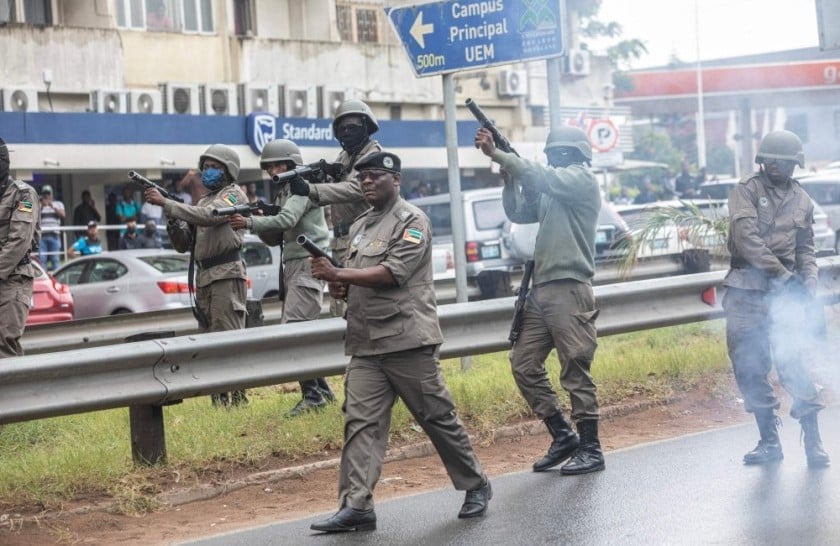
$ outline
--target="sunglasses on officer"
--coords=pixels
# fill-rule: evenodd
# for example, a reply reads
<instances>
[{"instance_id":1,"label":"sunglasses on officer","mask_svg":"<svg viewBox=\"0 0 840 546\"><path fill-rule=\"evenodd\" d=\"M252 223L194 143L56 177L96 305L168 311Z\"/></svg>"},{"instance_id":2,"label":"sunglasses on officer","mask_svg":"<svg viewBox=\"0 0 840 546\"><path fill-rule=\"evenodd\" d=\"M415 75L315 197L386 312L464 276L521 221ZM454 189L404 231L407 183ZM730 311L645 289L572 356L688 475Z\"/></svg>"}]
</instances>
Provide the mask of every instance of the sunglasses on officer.
<instances>
[{"instance_id":1,"label":"sunglasses on officer","mask_svg":"<svg viewBox=\"0 0 840 546\"><path fill-rule=\"evenodd\" d=\"M369 178L374 181L381 179L385 176L393 173L386 171L369 170L365 170L357 173L356 177L356 181L361 182Z\"/></svg>"}]
</instances>

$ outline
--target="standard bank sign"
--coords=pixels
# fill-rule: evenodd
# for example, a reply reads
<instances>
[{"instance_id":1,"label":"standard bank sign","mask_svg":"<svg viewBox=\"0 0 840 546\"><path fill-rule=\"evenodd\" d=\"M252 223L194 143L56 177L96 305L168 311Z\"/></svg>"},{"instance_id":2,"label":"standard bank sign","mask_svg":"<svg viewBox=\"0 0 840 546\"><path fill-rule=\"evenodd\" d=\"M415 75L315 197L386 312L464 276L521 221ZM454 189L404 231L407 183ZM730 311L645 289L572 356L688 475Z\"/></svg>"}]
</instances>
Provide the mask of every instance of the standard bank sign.
<instances>
[{"instance_id":1,"label":"standard bank sign","mask_svg":"<svg viewBox=\"0 0 840 546\"><path fill-rule=\"evenodd\" d=\"M313 146L334 144L332 130L332 119L320 119L316 120L289 118L280 118L264 113L252 113L247 117L246 130L247 143L256 154L260 155L265 144L276 139L286 139L294 141L298 146Z\"/></svg>"}]
</instances>

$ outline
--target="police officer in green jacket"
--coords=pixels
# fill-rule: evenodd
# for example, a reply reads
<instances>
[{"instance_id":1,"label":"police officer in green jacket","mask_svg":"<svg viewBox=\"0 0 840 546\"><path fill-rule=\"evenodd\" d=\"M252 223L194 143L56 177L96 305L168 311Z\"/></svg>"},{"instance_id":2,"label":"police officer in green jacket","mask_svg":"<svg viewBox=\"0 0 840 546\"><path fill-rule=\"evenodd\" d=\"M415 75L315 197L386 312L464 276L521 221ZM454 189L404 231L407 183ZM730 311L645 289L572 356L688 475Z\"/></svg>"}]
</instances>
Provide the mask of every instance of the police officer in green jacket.
<instances>
[{"instance_id":1,"label":"police officer in green jacket","mask_svg":"<svg viewBox=\"0 0 840 546\"><path fill-rule=\"evenodd\" d=\"M273 202L281 210L275 215L244 217L238 214L230 216L231 226L235 229L248 228L267 244L281 246L283 266L281 271L283 282L283 311L281 323L298 322L319 319L323 298L323 282L312 278L308 252L295 242L299 235L305 235L323 250L329 246L329 234L324 217L323 209L306 197L290 194L288 182L283 182ZM300 149L294 142L284 139L277 139L267 143L261 152L260 165L271 177L303 165ZM303 399L286 416L295 417L313 409L319 409L336 399L325 378L299 381Z\"/></svg>"},{"instance_id":2,"label":"police officer in green jacket","mask_svg":"<svg viewBox=\"0 0 840 546\"><path fill-rule=\"evenodd\" d=\"M605 465L598 434L599 406L596 387L590 370L597 344L595 321L598 314L591 283L595 269L595 242L601 199L597 182L587 164L591 163L592 151L586 133L575 127L567 126L550 131L545 148L548 167L496 149L491 132L484 128L479 129L475 138L475 146L499 164L507 174L503 195L503 205L508 218L515 223L539 223L534 256L533 287L527 297L520 336L510 353L513 375L520 390L534 413L544 421L553 439L547 454L533 465L534 472L544 471L572 457L561 469L561 474L580 474L603 470ZM546 374L545 360L552 349L556 349L561 366L560 383L570 396L572 420L576 423L579 438L564 418L556 395Z\"/></svg>"}]
</instances>

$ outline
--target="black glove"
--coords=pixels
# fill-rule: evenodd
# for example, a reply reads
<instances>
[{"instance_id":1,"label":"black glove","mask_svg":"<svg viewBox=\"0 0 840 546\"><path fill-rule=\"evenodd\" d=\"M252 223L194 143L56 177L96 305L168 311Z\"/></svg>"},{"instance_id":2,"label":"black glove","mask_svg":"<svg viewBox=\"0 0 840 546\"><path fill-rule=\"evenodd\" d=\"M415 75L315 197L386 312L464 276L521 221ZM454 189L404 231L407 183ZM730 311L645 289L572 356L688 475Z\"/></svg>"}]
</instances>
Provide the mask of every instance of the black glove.
<instances>
[{"instance_id":1,"label":"black glove","mask_svg":"<svg viewBox=\"0 0 840 546\"><path fill-rule=\"evenodd\" d=\"M299 176L294 176L289 183L289 190L291 194L296 195L307 197L310 193L310 188L308 183L304 179Z\"/></svg>"}]
</instances>

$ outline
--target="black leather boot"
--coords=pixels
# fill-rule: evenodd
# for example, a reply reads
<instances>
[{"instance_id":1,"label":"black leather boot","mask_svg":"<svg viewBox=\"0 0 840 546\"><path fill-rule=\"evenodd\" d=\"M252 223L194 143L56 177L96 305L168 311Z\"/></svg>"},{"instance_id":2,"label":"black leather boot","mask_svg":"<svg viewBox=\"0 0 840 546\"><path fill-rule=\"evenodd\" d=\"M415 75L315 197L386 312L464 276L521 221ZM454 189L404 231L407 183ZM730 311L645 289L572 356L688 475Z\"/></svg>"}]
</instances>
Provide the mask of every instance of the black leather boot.
<instances>
[{"instance_id":1,"label":"black leather boot","mask_svg":"<svg viewBox=\"0 0 840 546\"><path fill-rule=\"evenodd\" d=\"M330 533L356 531L368 531L375 530L377 518L373 509L367 510L360 510L349 507L344 507L332 516L324 520L315 522L310 525L310 529L317 531Z\"/></svg>"},{"instance_id":2,"label":"black leather boot","mask_svg":"<svg viewBox=\"0 0 840 546\"><path fill-rule=\"evenodd\" d=\"M534 463L533 468L533 472L542 472L561 463L573 454L572 453L579 447L579 440L577 436L570 426L565 420L561 412L556 413L544 421L553 439L547 453L541 459Z\"/></svg>"},{"instance_id":3,"label":"black leather boot","mask_svg":"<svg viewBox=\"0 0 840 546\"><path fill-rule=\"evenodd\" d=\"M578 421L577 427L580 438L580 445L568 463L561 467L561 474L568 475L572 475L583 474L603 470L605 469L605 463L598 435L598 420L592 419Z\"/></svg>"},{"instance_id":4,"label":"black leather boot","mask_svg":"<svg viewBox=\"0 0 840 546\"><path fill-rule=\"evenodd\" d=\"M748 465L763 464L779 461L783 459L783 454L779 439L778 428L779 423L777 418L772 410L761 410L755 412L755 417L760 433L760 439L755 449L746 454L743 459L744 464Z\"/></svg>"},{"instance_id":5,"label":"black leather boot","mask_svg":"<svg viewBox=\"0 0 840 546\"><path fill-rule=\"evenodd\" d=\"M820 468L830 466L830 458L823 448L818 427L817 411L800 418L800 423L802 427L803 441L806 453L807 463L810 468Z\"/></svg>"}]
</instances>

